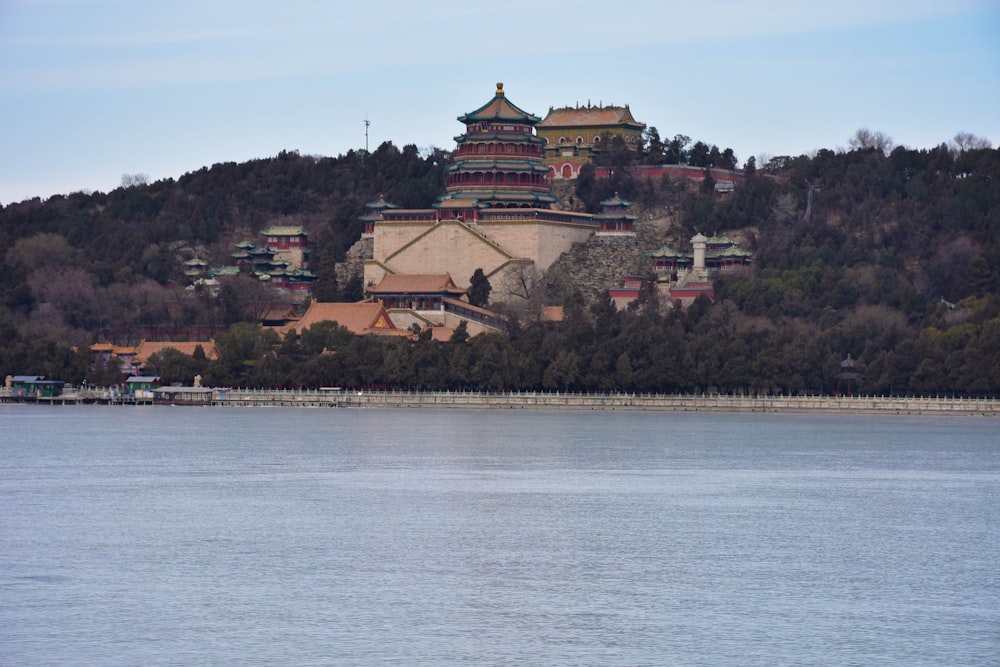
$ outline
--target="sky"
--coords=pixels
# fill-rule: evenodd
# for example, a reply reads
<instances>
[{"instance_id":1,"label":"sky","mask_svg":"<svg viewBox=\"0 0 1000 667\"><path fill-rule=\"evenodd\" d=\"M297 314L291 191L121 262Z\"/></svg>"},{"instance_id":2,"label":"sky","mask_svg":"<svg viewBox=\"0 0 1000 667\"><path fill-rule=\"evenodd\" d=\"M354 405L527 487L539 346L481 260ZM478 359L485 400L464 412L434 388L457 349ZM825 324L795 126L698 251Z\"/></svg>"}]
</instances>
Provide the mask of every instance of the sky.
<instances>
[{"instance_id":1,"label":"sky","mask_svg":"<svg viewBox=\"0 0 1000 667\"><path fill-rule=\"evenodd\" d=\"M241 162L293 150L305 155L335 156L367 146L374 151L382 142L450 150L463 127L455 118L491 100L497 82L503 82L508 100L542 118L551 107L581 104L628 105L636 119L656 128L664 139L679 134L735 151L741 165L750 157L809 154L819 149L843 149L860 127L885 133L898 145L930 149L966 131L1000 145L1000 0L840 0L832 2L716 0L710 3L640 0L622 3L586 0L509 0L499 3L440 0L369 0L353 3L318 0L0 0L0 204L79 191L108 191L120 185L123 174L145 174L151 181L176 177L219 162Z\"/></svg>"}]
</instances>

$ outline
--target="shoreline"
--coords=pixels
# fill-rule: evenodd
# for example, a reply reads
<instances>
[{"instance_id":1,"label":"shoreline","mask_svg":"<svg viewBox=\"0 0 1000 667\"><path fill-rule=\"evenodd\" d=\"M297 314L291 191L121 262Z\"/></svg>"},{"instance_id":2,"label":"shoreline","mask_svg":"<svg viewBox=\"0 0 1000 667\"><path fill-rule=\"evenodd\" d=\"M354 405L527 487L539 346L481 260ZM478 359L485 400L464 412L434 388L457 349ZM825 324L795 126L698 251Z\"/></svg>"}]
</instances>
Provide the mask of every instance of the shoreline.
<instances>
[{"instance_id":1,"label":"shoreline","mask_svg":"<svg viewBox=\"0 0 1000 667\"><path fill-rule=\"evenodd\" d=\"M117 395L102 391L76 391L53 397L23 397L4 392L0 393L0 402L51 405L159 405L223 407L407 408L534 410L584 410L668 412L801 413L960 416L1000 417L1000 399L923 397L719 395L640 394L636 393L590 394L551 392L436 392L341 390L282 390L200 389L196 392L184 392L185 388L164 388L165 392L143 392L138 395Z\"/></svg>"}]
</instances>

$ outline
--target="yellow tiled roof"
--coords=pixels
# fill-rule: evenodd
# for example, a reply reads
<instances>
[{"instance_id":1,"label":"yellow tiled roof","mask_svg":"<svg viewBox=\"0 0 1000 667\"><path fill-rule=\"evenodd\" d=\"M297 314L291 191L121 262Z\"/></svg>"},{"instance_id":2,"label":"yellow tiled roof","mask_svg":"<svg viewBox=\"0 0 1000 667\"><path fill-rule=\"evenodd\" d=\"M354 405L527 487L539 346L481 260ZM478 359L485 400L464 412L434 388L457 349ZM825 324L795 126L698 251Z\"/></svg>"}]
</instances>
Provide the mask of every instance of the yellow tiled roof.
<instances>
[{"instance_id":1,"label":"yellow tiled roof","mask_svg":"<svg viewBox=\"0 0 1000 667\"><path fill-rule=\"evenodd\" d=\"M320 322L333 321L358 335L397 329L389 318L382 304L374 302L355 302L351 303L335 302L312 302L306 313L298 320L282 327L275 327L275 331L283 334L293 330L300 334L304 330Z\"/></svg>"},{"instance_id":2,"label":"yellow tiled roof","mask_svg":"<svg viewBox=\"0 0 1000 667\"><path fill-rule=\"evenodd\" d=\"M142 341L138 347L136 352L135 361L140 364L146 363L153 354L169 349L174 349L182 353L190 356L194 354L196 348L200 345L203 351L208 359L217 359L219 354L214 341L165 342L146 341Z\"/></svg>"},{"instance_id":3,"label":"yellow tiled roof","mask_svg":"<svg viewBox=\"0 0 1000 667\"><path fill-rule=\"evenodd\" d=\"M386 274L376 286L367 288L368 292L373 295L388 294L435 294L439 293L464 294L465 290L456 286L449 273L443 274Z\"/></svg>"},{"instance_id":4,"label":"yellow tiled roof","mask_svg":"<svg viewBox=\"0 0 1000 667\"><path fill-rule=\"evenodd\" d=\"M636 121L627 106L623 107L608 106L606 107L593 107L551 109L545 118L536 127L543 128L582 127L628 126L639 129L646 128L645 124Z\"/></svg>"}]
</instances>

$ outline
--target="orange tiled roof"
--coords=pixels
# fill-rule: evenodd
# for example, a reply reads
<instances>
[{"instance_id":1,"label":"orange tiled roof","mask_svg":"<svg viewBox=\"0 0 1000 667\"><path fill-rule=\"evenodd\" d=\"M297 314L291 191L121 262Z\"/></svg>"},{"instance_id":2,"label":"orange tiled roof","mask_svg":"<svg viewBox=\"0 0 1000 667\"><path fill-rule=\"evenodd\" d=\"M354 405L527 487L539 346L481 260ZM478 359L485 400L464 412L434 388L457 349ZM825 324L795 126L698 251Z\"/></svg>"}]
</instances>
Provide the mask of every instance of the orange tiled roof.
<instances>
[{"instance_id":1,"label":"orange tiled roof","mask_svg":"<svg viewBox=\"0 0 1000 667\"><path fill-rule=\"evenodd\" d=\"M440 342L448 342L454 334L456 327L448 327L441 326L437 327L431 327L432 340Z\"/></svg>"},{"instance_id":2,"label":"orange tiled roof","mask_svg":"<svg viewBox=\"0 0 1000 667\"><path fill-rule=\"evenodd\" d=\"M334 321L356 334L361 335L372 333L393 332L397 330L381 303L367 302L344 303L332 302L312 302L308 310L299 320L280 327L275 327L274 330L283 334L293 330L300 334L304 330L320 322Z\"/></svg>"},{"instance_id":3,"label":"orange tiled roof","mask_svg":"<svg viewBox=\"0 0 1000 667\"><path fill-rule=\"evenodd\" d=\"M208 359L216 359L220 356L214 341L165 342L156 342L142 341L136 351L135 362L142 364L148 361L149 357L156 353L161 352L167 349L174 349L182 353L190 356L194 354L196 348L200 345L203 351Z\"/></svg>"},{"instance_id":4,"label":"orange tiled roof","mask_svg":"<svg viewBox=\"0 0 1000 667\"><path fill-rule=\"evenodd\" d=\"M645 124L635 120L628 107L606 106L608 107L591 107L577 108L569 107L557 109L551 109L543 121L538 124L538 128L626 126L634 127L638 129L645 128Z\"/></svg>"},{"instance_id":5,"label":"orange tiled roof","mask_svg":"<svg viewBox=\"0 0 1000 667\"><path fill-rule=\"evenodd\" d=\"M562 306L546 306L542 308L541 317L541 321L546 322L561 322L564 318L564 310Z\"/></svg>"},{"instance_id":6,"label":"orange tiled roof","mask_svg":"<svg viewBox=\"0 0 1000 667\"><path fill-rule=\"evenodd\" d=\"M449 273L443 274L386 274L377 286L367 287L367 292L374 295L387 294L437 294L446 292L452 294L464 294L465 290L456 286Z\"/></svg>"}]
</instances>

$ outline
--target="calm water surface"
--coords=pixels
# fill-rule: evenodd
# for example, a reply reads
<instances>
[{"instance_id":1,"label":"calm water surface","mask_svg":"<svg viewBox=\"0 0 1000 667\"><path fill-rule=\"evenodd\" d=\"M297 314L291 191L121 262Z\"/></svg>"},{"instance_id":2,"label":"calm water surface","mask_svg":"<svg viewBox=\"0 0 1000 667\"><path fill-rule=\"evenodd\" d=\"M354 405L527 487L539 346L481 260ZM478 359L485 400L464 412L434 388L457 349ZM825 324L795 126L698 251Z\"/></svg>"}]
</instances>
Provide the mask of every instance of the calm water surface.
<instances>
[{"instance_id":1,"label":"calm water surface","mask_svg":"<svg viewBox=\"0 0 1000 667\"><path fill-rule=\"evenodd\" d=\"M1000 665L1000 423L989 419L822 416L485 411L46 407L0 405L0 665Z\"/></svg>"}]
</instances>

